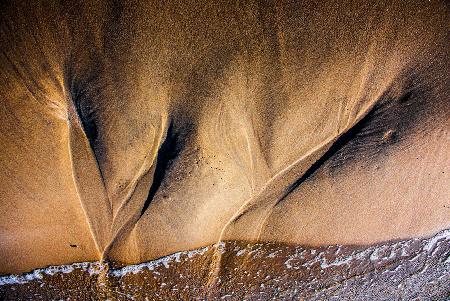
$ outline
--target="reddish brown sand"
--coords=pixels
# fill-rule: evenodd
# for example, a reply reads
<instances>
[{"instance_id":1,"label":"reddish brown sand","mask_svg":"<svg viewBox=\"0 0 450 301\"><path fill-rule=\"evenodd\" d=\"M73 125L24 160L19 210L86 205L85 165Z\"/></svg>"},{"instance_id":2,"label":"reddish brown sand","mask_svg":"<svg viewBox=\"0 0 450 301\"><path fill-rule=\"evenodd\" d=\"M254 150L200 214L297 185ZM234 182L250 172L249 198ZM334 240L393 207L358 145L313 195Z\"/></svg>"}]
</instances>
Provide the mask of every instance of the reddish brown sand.
<instances>
[{"instance_id":1,"label":"reddish brown sand","mask_svg":"<svg viewBox=\"0 0 450 301\"><path fill-rule=\"evenodd\" d=\"M1 1L0 20L0 274L20 273L47 266L102 260L136 264L181 251L195 249L225 241L238 241L306 245L316 248L329 245L368 245L399 239L430 236L450 227L450 72L450 13L448 3L442 0L380 1L163 1L16 1ZM215 280L222 272L223 257L216 252L213 265L207 270ZM192 269L201 269L208 256Z\"/></svg>"}]
</instances>

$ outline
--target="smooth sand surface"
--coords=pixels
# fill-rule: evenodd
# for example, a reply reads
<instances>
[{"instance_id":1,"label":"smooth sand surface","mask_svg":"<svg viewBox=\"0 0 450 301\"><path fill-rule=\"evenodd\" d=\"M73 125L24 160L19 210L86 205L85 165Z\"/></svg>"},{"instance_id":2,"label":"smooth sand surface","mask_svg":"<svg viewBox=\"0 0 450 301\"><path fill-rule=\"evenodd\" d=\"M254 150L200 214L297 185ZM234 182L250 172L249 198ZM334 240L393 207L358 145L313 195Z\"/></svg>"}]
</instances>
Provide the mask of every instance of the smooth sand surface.
<instances>
[{"instance_id":1,"label":"smooth sand surface","mask_svg":"<svg viewBox=\"0 0 450 301\"><path fill-rule=\"evenodd\" d=\"M318 246L330 244L369 244L389 240L430 235L450 226L450 152L449 143L450 91L449 8L445 1L305 1L203 1L130 2L72 1L59 5L52 1L12 1L1 4L0 17L0 273L22 272L49 265L104 259L136 264L179 251L199 248L223 240L264 241Z\"/></svg>"}]
</instances>

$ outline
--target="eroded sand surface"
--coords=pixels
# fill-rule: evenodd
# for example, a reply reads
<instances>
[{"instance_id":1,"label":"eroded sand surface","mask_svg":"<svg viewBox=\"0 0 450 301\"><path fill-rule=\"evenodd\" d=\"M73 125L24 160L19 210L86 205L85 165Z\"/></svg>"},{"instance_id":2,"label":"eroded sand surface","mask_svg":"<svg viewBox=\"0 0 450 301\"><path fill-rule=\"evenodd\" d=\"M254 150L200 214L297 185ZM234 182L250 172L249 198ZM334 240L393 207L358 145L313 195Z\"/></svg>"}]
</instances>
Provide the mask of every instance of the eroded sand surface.
<instances>
[{"instance_id":1,"label":"eroded sand surface","mask_svg":"<svg viewBox=\"0 0 450 301\"><path fill-rule=\"evenodd\" d=\"M428 237L450 227L450 89L449 6L445 1L212 1L123 1L2 1L0 15L0 274L21 273L48 266L104 260L133 264L145 262L185 250L193 250L227 241L240 241L272 244L309 246L317 250L328 245L372 245L394 240ZM215 283L229 262L209 249L191 268L211 275L217 293L254 282L232 282L246 274L233 276L228 285ZM266 265L276 273L296 276L286 280L285 294L293 294L294 278L304 282L311 277L274 262ZM96 277L88 279L83 272L75 271L67 279L81 279L98 294L102 293ZM430 257L431 270L441 271L439 257ZM340 281L339 289L351 282L357 287L357 277ZM203 275L195 275L200 295L204 282ZM38 280L29 284L41 295L47 288L37 289ZM429 294L441 294L443 288L435 286ZM203 268L212 257L215 264L209 269ZM338 254L322 264L341 260ZM382 272L375 281L382 287ZM275 297L275 284L267 292ZM423 283L433 275L424 273ZM318 279L319 269L310 276ZM414 255L429 258L426 252Z\"/></svg>"}]
</instances>

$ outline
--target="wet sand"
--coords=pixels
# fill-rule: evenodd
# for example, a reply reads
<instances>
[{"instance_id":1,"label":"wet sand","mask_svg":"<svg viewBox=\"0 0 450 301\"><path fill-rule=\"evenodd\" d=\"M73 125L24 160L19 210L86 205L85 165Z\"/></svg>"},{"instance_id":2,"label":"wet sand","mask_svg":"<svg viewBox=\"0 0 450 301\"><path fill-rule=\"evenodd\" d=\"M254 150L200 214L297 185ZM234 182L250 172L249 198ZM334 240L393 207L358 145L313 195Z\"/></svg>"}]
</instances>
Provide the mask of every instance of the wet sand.
<instances>
[{"instance_id":1,"label":"wet sand","mask_svg":"<svg viewBox=\"0 0 450 301\"><path fill-rule=\"evenodd\" d=\"M149 262L131 266L115 267L97 262L51 267L23 275L0 277L0 295L5 300L138 300L406 300L448 300L450 294L450 230L444 230L427 239L417 239L396 241L370 246L351 246L333 245L317 248L271 243L250 244L242 242L227 242L191 251L180 252ZM212 276L217 257L218 252L222 256L218 275Z\"/></svg>"}]
</instances>

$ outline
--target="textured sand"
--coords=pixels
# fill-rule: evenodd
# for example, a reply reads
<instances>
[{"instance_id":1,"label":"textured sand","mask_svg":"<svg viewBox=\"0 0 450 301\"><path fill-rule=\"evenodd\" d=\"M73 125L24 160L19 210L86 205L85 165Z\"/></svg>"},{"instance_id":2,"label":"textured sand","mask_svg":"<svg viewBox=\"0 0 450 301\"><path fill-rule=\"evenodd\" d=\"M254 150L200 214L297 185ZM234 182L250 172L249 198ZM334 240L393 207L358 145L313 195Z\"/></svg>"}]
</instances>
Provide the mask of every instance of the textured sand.
<instances>
[{"instance_id":1,"label":"textured sand","mask_svg":"<svg viewBox=\"0 0 450 301\"><path fill-rule=\"evenodd\" d=\"M225 241L271 242L317 247L336 244L361 245L432 235L450 226L450 159L449 136L450 96L449 8L445 1L251 1L239 2L203 1L131 2L73 1L58 4L54 1L2 1L0 13L0 274L25 272L41 267L104 259L132 264ZM222 256L216 253L212 274L220 275Z\"/></svg>"}]
</instances>

